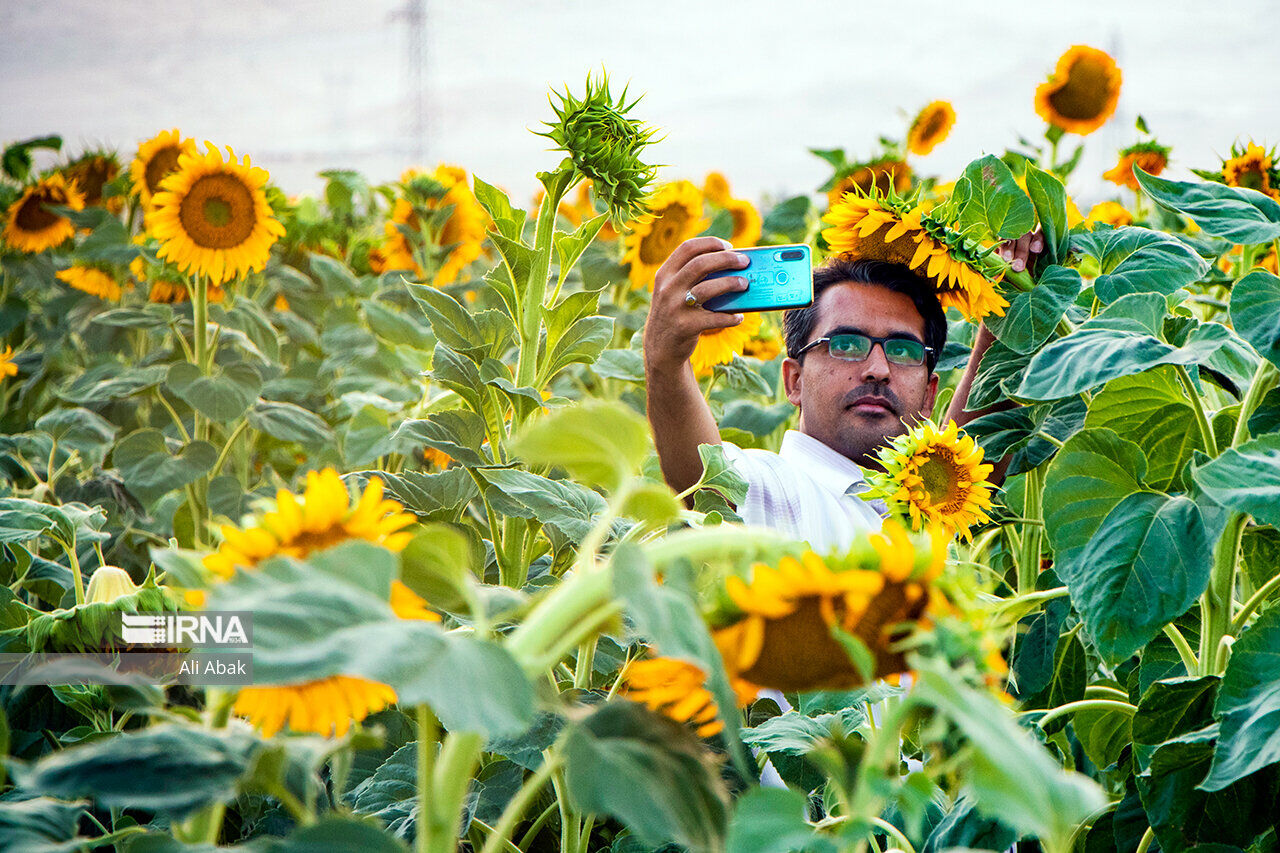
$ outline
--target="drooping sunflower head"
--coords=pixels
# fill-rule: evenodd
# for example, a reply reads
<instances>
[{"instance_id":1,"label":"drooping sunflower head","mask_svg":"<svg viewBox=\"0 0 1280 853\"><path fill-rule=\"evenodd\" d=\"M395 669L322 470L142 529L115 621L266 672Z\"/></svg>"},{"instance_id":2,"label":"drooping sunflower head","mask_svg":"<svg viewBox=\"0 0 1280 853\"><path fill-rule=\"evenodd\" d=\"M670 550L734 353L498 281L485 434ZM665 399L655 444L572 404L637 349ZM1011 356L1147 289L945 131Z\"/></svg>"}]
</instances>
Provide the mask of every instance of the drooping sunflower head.
<instances>
[{"instance_id":1,"label":"drooping sunflower head","mask_svg":"<svg viewBox=\"0 0 1280 853\"><path fill-rule=\"evenodd\" d=\"M729 238L730 242L734 247L743 248L755 246L762 234L763 226L763 219L752 203L744 199L736 199L730 198L725 201L723 206L732 217L733 229Z\"/></svg>"},{"instance_id":2,"label":"drooping sunflower head","mask_svg":"<svg viewBox=\"0 0 1280 853\"><path fill-rule=\"evenodd\" d=\"M656 272L669 256L682 242L701 233L709 224L703 215L703 197L698 188L689 181L681 180L663 185L650 201L648 213L626 223L624 263L629 264L629 277L633 288L646 287L652 290Z\"/></svg>"},{"instance_id":3,"label":"drooping sunflower head","mask_svg":"<svg viewBox=\"0 0 1280 853\"><path fill-rule=\"evenodd\" d=\"M421 242L426 252L438 256L432 276L432 284L438 287L453 283L462 271L481 254L490 219L468 186L467 173L461 168L441 163L432 173L409 170L401 177L402 195L395 200L390 220L383 225L387 239L381 250L380 261L385 269L412 270L418 277L427 274L414 250Z\"/></svg>"},{"instance_id":4,"label":"drooping sunflower head","mask_svg":"<svg viewBox=\"0 0 1280 853\"><path fill-rule=\"evenodd\" d=\"M111 273L99 267L78 264L56 273L56 277L75 289L108 301L119 301L122 292L120 284Z\"/></svg>"},{"instance_id":5,"label":"drooping sunflower head","mask_svg":"<svg viewBox=\"0 0 1280 853\"><path fill-rule=\"evenodd\" d=\"M120 164L114 152L107 151L87 152L61 169L69 180L74 182L82 194L86 206L105 206L113 212L119 212L122 206L122 200L115 196L104 199L104 190L107 184L116 178L120 170Z\"/></svg>"},{"instance_id":6,"label":"drooping sunflower head","mask_svg":"<svg viewBox=\"0 0 1280 853\"><path fill-rule=\"evenodd\" d=\"M650 659L631 661L622 675L621 695L679 723L692 725L699 737L708 738L724 730L724 724L719 716L718 707L706 685L707 673L695 664L674 658L657 657Z\"/></svg>"},{"instance_id":7,"label":"drooping sunflower head","mask_svg":"<svg viewBox=\"0 0 1280 853\"><path fill-rule=\"evenodd\" d=\"M744 354L750 340L760 332L762 323L760 314L756 312L746 312L742 322L734 326L711 330L701 333L690 360L696 377L710 376L716 364L726 364L732 361L735 354Z\"/></svg>"},{"instance_id":8,"label":"drooping sunflower head","mask_svg":"<svg viewBox=\"0 0 1280 853\"><path fill-rule=\"evenodd\" d=\"M724 605L710 617L715 641L739 695L750 694L743 684L789 691L845 689L907 670L906 663L897 642L911 623L920 623L938 602L930 586L945 568L946 540L941 536L911 535L897 520L889 519L881 532L861 536L847 552L821 556L810 550L796 556L784 556L774 565L754 563L746 576L731 575L724 583ZM855 661L838 631L858 641L870 654L870 661Z\"/></svg>"},{"instance_id":9,"label":"drooping sunflower head","mask_svg":"<svg viewBox=\"0 0 1280 853\"><path fill-rule=\"evenodd\" d=\"M838 173L831 186L827 191L829 207L835 206L849 191L861 194L875 193L884 194L892 192L899 194L906 193L911 189L913 172L910 166L899 157L891 156L852 166Z\"/></svg>"},{"instance_id":10,"label":"drooping sunflower head","mask_svg":"<svg viewBox=\"0 0 1280 853\"><path fill-rule=\"evenodd\" d=\"M163 179L159 191L152 198L153 208L147 220L148 230L162 242L157 256L170 259L184 273L201 275L214 284L237 280L251 271L261 271L267 263L271 247L286 232L283 224L274 217L263 189L269 177L266 170L252 166L247 155L239 162L229 147L227 160L213 144L206 142L206 154L188 153L180 156L177 170Z\"/></svg>"},{"instance_id":11,"label":"drooping sunflower head","mask_svg":"<svg viewBox=\"0 0 1280 853\"><path fill-rule=\"evenodd\" d=\"M17 375L18 371L18 367L14 362L14 351L11 346L7 346L2 350L0 350L0 380Z\"/></svg>"},{"instance_id":12,"label":"drooping sunflower head","mask_svg":"<svg viewBox=\"0 0 1280 853\"><path fill-rule=\"evenodd\" d=\"M904 265L933 282L942 308L955 307L968 319L979 320L992 312L1001 316L1009 303L995 287L1004 273L990 251L951 227L920 204L902 199L891 191L883 195L874 191L870 195L849 192L828 210L822 220L831 226L822 232L833 254L848 254L859 259L877 260Z\"/></svg>"},{"instance_id":13,"label":"drooping sunflower head","mask_svg":"<svg viewBox=\"0 0 1280 853\"><path fill-rule=\"evenodd\" d=\"M196 145L193 139L183 138L177 128L159 133L153 138L142 143L129 169L134 192L138 194L144 207L149 207L153 196L160 191L161 182L178 168L179 160L183 154L196 154Z\"/></svg>"},{"instance_id":14,"label":"drooping sunflower head","mask_svg":"<svg viewBox=\"0 0 1280 853\"><path fill-rule=\"evenodd\" d=\"M1168 165L1168 156L1170 149L1152 141L1135 144L1120 151L1117 165L1103 174L1103 178L1117 185L1128 187L1136 192L1140 189L1133 170L1135 165L1149 174L1159 176Z\"/></svg>"},{"instance_id":15,"label":"drooping sunflower head","mask_svg":"<svg viewBox=\"0 0 1280 853\"><path fill-rule=\"evenodd\" d=\"M920 156L927 155L939 144L946 139L955 121L955 111L948 101L937 100L929 104L915 117L908 131L907 144L910 152Z\"/></svg>"},{"instance_id":16,"label":"drooping sunflower head","mask_svg":"<svg viewBox=\"0 0 1280 853\"><path fill-rule=\"evenodd\" d=\"M1103 201L1092 207L1085 221L1087 226L1091 231L1095 223L1102 223L1117 227L1127 226L1133 223L1134 217L1123 205L1115 201Z\"/></svg>"},{"instance_id":17,"label":"drooping sunflower head","mask_svg":"<svg viewBox=\"0 0 1280 853\"><path fill-rule=\"evenodd\" d=\"M937 525L952 535L958 534L968 539L972 525L988 520L993 488L988 479L994 466L982 463L983 451L972 438L960 432L953 420L942 430L929 421L924 421L880 449L878 456L884 470L869 476L874 493L884 497L892 508L909 517L913 528L917 529Z\"/></svg>"},{"instance_id":18,"label":"drooping sunflower head","mask_svg":"<svg viewBox=\"0 0 1280 853\"><path fill-rule=\"evenodd\" d=\"M1274 148L1270 150L1250 141L1246 147L1233 146L1231 157L1224 161L1222 169L1222 179L1229 186L1253 189L1280 201L1280 172L1277 168L1277 160Z\"/></svg>"},{"instance_id":19,"label":"drooping sunflower head","mask_svg":"<svg viewBox=\"0 0 1280 853\"><path fill-rule=\"evenodd\" d=\"M84 206L83 197L74 181L68 181L62 174L54 173L25 189L20 197L8 208L3 233L4 242L13 248L26 253L38 253L57 246L74 235L75 227L69 218L50 210L48 206L63 206L73 210L82 210Z\"/></svg>"},{"instance_id":20,"label":"drooping sunflower head","mask_svg":"<svg viewBox=\"0 0 1280 853\"><path fill-rule=\"evenodd\" d=\"M415 520L398 502L383 498L382 480L370 477L363 494L353 502L344 483L335 470L329 468L320 472L308 471L304 493L300 496L283 489L278 492L274 507L255 518L253 523L242 528L226 525L222 526L223 541L217 550L205 558L204 565L218 577L229 578L238 566L250 570L273 555L285 555L299 559L349 540L364 540L398 552L408 544L411 534L403 530Z\"/></svg>"},{"instance_id":21,"label":"drooping sunflower head","mask_svg":"<svg viewBox=\"0 0 1280 853\"><path fill-rule=\"evenodd\" d=\"M1105 52L1088 46L1075 45L1061 56L1048 80L1037 88L1035 95L1035 111L1047 122L1065 132L1087 135L1102 126L1113 114L1117 106L1121 85L1121 71L1113 59Z\"/></svg>"},{"instance_id":22,"label":"drooping sunflower head","mask_svg":"<svg viewBox=\"0 0 1280 853\"><path fill-rule=\"evenodd\" d=\"M567 152L577 173L592 181L596 195L604 202L613 221L617 223L640 216L646 210L645 200L656 174L656 167L644 163L641 158L644 148L652 142L656 131L628 115L639 99L626 103L626 88L616 101L611 94L607 75L602 73L598 80L588 75L584 96L579 100L566 89L564 94L552 91L560 103L552 102L557 118L555 122L544 122L548 129L538 134L553 140L557 149Z\"/></svg>"}]
</instances>

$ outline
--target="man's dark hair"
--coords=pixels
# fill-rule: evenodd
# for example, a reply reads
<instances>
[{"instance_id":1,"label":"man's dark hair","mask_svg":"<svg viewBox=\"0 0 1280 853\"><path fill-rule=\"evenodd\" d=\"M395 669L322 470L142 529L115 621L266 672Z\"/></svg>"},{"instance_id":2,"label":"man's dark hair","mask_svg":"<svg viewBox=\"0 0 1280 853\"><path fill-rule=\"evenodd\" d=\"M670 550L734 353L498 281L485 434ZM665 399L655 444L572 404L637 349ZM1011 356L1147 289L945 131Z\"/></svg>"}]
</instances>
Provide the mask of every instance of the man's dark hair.
<instances>
[{"instance_id":1,"label":"man's dark hair","mask_svg":"<svg viewBox=\"0 0 1280 853\"><path fill-rule=\"evenodd\" d=\"M933 372L946 341L947 331L946 317L931 282L900 264L869 260L857 260L843 255L832 259L815 270L813 276L813 290L814 300L809 306L786 311L783 318L785 343L788 356L792 357L810 341L817 320L818 300L825 290L838 283L849 282L881 286L889 290L907 295L923 318L925 327L924 344L931 348L926 361L929 372Z\"/></svg>"}]
</instances>

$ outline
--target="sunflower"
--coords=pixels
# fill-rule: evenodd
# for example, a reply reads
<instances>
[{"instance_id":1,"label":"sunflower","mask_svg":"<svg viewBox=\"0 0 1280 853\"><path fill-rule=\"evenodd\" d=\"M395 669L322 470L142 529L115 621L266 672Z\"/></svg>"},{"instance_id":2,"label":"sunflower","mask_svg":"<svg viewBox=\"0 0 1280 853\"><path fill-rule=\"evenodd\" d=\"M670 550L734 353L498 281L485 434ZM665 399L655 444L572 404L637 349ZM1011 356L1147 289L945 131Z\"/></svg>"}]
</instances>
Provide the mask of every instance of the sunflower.
<instances>
[{"instance_id":1,"label":"sunflower","mask_svg":"<svg viewBox=\"0 0 1280 853\"><path fill-rule=\"evenodd\" d=\"M951 103L939 100L931 103L921 110L912 123L908 132L907 145L911 153L921 156L927 155L939 144L946 139L955 121L955 113Z\"/></svg>"},{"instance_id":2,"label":"sunflower","mask_svg":"<svg viewBox=\"0 0 1280 853\"><path fill-rule=\"evenodd\" d=\"M1104 223L1118 228L1132 224L1134 217L1123 205L1114 201L1103 201L1093 206L1086 219L1087 226L1092 230L1094 223Z\"/></svg>"},{"instance_id":3,"label":"sunflower","mask_svg":"<svg viewBox=\"0 0 1280 853\"><path fill-rule=\"evenodd\" d=\"M413 247L405 233L421 234L422 228L415 205L428 210L452 206L450 214L436 237L436 245L449 252L431 282L437 287L449 284L456 280L460 271L480 256L489 220L486 213L467 185L467 174L462 168L441 164L428 177L440 187L440 193L418 193L412 189L412 180L422 174L413 169L402 175L401 183L409 186L413 199L402 197L396 199L390 220L383 226L388 239L381 250L385 268L392 270L410 270L420 277L426 273L415 259Z\"/></svg>"},{"instance_id":4,"label":"sunflower","mask_svg":"<svg viewBox=\"0 0 1280 853\"><path fill-rule=\"evenodd\" d=\"M741 199L728 199L724 204L724 208L730 213L733 223L733 230L729 239L733 246L739 248L752 247L758 242L762 234L763 221L761 215L749 201Z\"/></svg>"},{"instance_id":5,"label":"sunflower","mask_svg":"<svg viewBox=\"0 0 1280 853\"><path fill-rule=\"evenodd\" d=\"M906 265L933 282L943 307L955 307L970 319L979 320L991 312L1002 316L1008 303L994 286L1002 276L998 262L991 260L988 251L949 228L918 205L913 206L892 195L861 195L851 192L829 209L823 220L832 226L822 232L833 253L849 253L856 257Z\"/></svg>"},{"instance_id":6,"label":"sunflower","mask_svg":"<svg viewBox=\"0 0 1280 853\"><path fill-rule=\"evenodd\" d=\"M55 173L28 187L8 209L3 234L4 242L19 251L35 253L57 246L75 234L75 227L71 220L47 209L47 205L64 206L73 210L82 210L84 206L83 197L74 182L69 182L63 175Z\"/></svg>"},{"instance_id":7,"label":"sunflower","mask_svg":"<svg viewBox=\"0 0 1280 853\"><path fill-rule=\"evenodd\" d=\"M1048 80L1037 88L1035 95L1035 111L1047 122L1066 132L1086 135L1098 129L1111 117L1117 106L1121 85L1121 72L1112 57L1099 49L1077 44L1061 56Z\"/></svg>"},{"instance_id":8,"label":"sunflower","mask_svg":"<svg viewBox=\"0 0 1280 853\"><path fill-rule=\"evenodd\" d=\"M248 155L239 163L229 146L226 162L216 147L206 141L206 154L188 153L179 158L178 170L165 178L152 200L153 208L147 222L148 230L162 242L157 257L171 259L183 273L201 275L215 285L241 278L250 271L261 271L267 263L271 247L285 232L284 226L273 216L263 188L269 177L265 170L251 166Z\"/></svg>"},{"instance_id":9,"label":"sunflower","mask_svg":"<svg viewBox=\"0 0 1280 853\"><path fill-rule=\"evenodd\" d=\"M424 464L429 464L440 470L446 469L451 464L452 459L448 454L433 447L424 447L422 450Z\"/></svg>"},{"instance_id":10,"label":"sunflower","mask_svg":"<svg viewBox=\"0 0 1280 853\"><path fill-rule=\"evenodd\" d=\"M144 207L149 207L154 195L160 191L160 185L165 177L177 170L180 158L185 154L197 154L195 140L182 138L177 128L167 131L162 131L155 137L141 144L135 158L129 167L134 191L139 195Z\"/></svg>"},{"instance_id":11,"label":"sunflower","mask_svg":"<svg viewBox=\"0 0 1280 853\"><path fill-rule=\"evenodd\" d=\"M732 362L734 354L743 354L750 339L759 333L762 323L760 314L755 312L746 312L742 322L734 326L706 331L701 333L690 360L696 376L700 377L710 375L715 365Z\"/></svg>"},{"instance_id":12,"label":"sunflower","mask_svg":"<svg viewBox=\"0 0 1280 853\"><path fill-rule=\"evenodd\" d=\"M902 652L894 647L907 623L922 623L940 596L929 587L945 567L946 541L943 536L912 537L899 522L889 518L882 531L855 542L849 553L822 557L810 550L796 556L783 556L776 567L760 562L752 566L749 579L730 575L723 588L728 603L713 618L713 637L739 696L750 695L750 686L796 691L849 689L864 683L866 674L879 679L907 670ZM872 672L864 674L833 634L836 627L860 640L872 654Z\"/></svg>"},{"instance_id":13,"label":"sunflower","mask_svg":"<svg viewBox=\"0 0 1280 853\"><path fill-rule=\"evenodd\" d=\"M0 379L16 376L18 372L18 368L14 361L14 349L10 346L0 351Z\"/></svg>"},{"instance_id":14,"label":"sunflower","mask_svg":"<svg viewBox=\"0 0 1280 853\"><path fill-rule=\"evenodd\" d=\"M835 183L828 192L829 207L833 207L848 193L854 191L865 194L875 191L884 194L891 190L896 193L905 193L911 188L913 171L902 159L888 157L868 163L857 165L836 179Z\"/></svg>"},{"instance_id":15,"label":"sunflower","mask_svg":"<svg viewBox=\"0 0 1280 853\"><path fill-rule=\"evenodd\" d=\"M987 480L994 466L982 463L983 451L972 438L960 432L953 420L941 431L931 421L925 421L880 449L878 456L885 471L870 475L874 492L907 512L914 528L937 524L953 535L958 533L969 539L969 527L989 519L985 511L991 508L992 485Z\"/></svg>"},{"instance_id":16,"label":"sunflower","mask_svg":"<svg viewBox=\"0 0 1280 853\"><path fill-rule=\"evenodd\" d=\"M718 707L706 685L706 672L699 667L689 662L672 658L660 657L651 659L633 661L626 668L622 677L621 695L679 723L693 725L699 737L708 738L724 730L724 723L719 717Z\"/></svg>"},{"instance_id":17,"label":"sunflower","mask_svg":"<svg viewBox=\"0 0 1280 853\"><path fill-rule=\"evenodd\" d=\"M649 213L626 223L624 263L629 264L629 277L633 288L645 286L652 290L656 271L682 242L702 232L708 224L703 215L703 200L701 192L689 181L681 180L664 185L649 202Z\"/></svg>"},{"instance_id":18,"label":"sunflower","mask_svg":"<svg viewBox=\"0 0 1280 853\"><path fill-rule=\"evenodd\" d=\"M1242 150L1233 146L1232 157L1223 162L1222 177L1227 186L1253 189L1280 201L1280 188L1277 184L1278 175L1275 165L1274 151L1269 152L1261 146L1251 142Z\"/></svg>"},{"instance_id":19,"label":"sunflower","mask_svg":"<svg viewBox=\"0 0 1280 853\"><path fill-rule=\"evenodd\" d=\"M336 471L327 467L322 472L308 471L302 499L283 489L277 493L275 509L262 515L255 526L242 529L226 524L221 529L224 539L218 550L204 558L204 565L221 578L231 578L236 567L252 568L270 557L281 554L300 559L348 540L357 539L374 543L398 552L408 544L411 534L401 530L415 520L397 501L383 499L383 483L377 476L370 479L360 498L352 505L346 486Z\"/></svg>"},{"instance_id":20,"label":"sunflower","mask_svg":"<svg viewBox=\"0 0 1280 853\"><path fill-rule=\"evenodd\" d=\"M109 210L117 214L122 208L122 199L115 197L104 200L103 193L105 185L116 178L120 170L120 164L112 152L86 154L63 168L62 171L69 181L74 181L81 192L86 206L105 206Z\"/></svg>"},{"instance_id":21,"label":"sunflower","mask_svg":"<svg viewBox=\"0 0 1280 853\"><path fill-rule=\"evenodd\" d=\"M758 333L745 343L742 354L764 361L770 361L776 358L782 351L782 338L775 328Z\"/></svg>"},{"instance_id":22,"label":"sunflower","mask_svg":"<svg viewBox=\"0 0 1280 853\"><path fill-rule=\"evenodd\" d=\"M99 268L77 264L67 269L56 272L56 277L66 283L73 288L107 301L118 301L121 296L121 288L119 283L107 272Z\"/></svg>"},{"instance_id":23,"label":"sunflower","mask_svg":"<svg viewBox=\"0 0 1280 853\"><path fill-rule=\"evenodd\" d=\"M703 193L707 201L718 206L726 206L731 198L730 185L725 175L717 170L708 173L704 181Z\"/></svg>"},{"instance_id":24,"label":"sunflower","mask_svg":"<svg viewBox=\"0 0 1280 853\"><path fill-rule=\"evenodd\" d=\"M1155 142L1145 142L1123 149L1120 153L1117 165L1103 174L1103 178L1117 185L1127 187L1137 192L1140 188L1133 171L1135 165L1149 174L1157 176L1161 174L1168 164L1168 156L1170 149Z\"/></svg>"}]
</instances>

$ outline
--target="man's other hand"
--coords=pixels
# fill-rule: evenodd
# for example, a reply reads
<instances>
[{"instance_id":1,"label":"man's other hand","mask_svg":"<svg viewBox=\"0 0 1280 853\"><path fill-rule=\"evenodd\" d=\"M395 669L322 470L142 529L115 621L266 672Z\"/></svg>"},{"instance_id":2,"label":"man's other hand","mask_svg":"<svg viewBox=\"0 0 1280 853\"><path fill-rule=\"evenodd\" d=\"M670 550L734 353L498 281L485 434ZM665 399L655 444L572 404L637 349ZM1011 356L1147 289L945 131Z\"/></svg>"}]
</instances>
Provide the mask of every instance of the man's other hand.
<instances>
[{"instance_id":1,"label":"man's other hand","mask_svg":"<svg viewBox=\"0 0 1280 853\"><path fill-rule=\"evenodd\" d=\"M1044 241L1041 231L1038 227L1036 230L1027 233L1018 238L1002 243L1000 247L1001 257L1010 264L1011 269L1015 272L1022 272L1030 267L1036 255L1043 251Z\"/></svg>"},{"instance_id":2,"label":"man's other hand","mask_svg":"<svg viewBox=\"0 0 1280 853\"><path fill-rule=\"evenodd\" d=\"M743 315L712 311L700 306L717 295L748 289L745 277L729 276L703 281L704 277L714 272L744 268L749 262L746 256L734 251L728 242L716 237L698 237L686 241L675 249L656 274L654 291L644 334L644 350L646 373L670 374L679 371L688 362L702 332L736 325L742 322ZM692 307L686 303L686 295L691 292L699 303Z\"/></svg>"}]
</instances>

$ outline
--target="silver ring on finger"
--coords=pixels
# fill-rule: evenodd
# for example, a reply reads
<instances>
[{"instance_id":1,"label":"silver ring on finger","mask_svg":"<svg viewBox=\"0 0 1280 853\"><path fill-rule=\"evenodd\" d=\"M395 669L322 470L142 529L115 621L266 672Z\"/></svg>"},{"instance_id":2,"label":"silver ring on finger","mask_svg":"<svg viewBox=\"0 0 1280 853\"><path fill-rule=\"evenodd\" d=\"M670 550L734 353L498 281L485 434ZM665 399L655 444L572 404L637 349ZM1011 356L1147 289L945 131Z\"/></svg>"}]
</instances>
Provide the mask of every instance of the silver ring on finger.
<instances>
[{"instance_id":1,"label":"silver ring on finger","mask_svg":"<svg viewBox=\"0 0 1280 853\"><path fill-rule=\"evenodd\" d=\"M684 299L685 305L691 308L701 307L698 299L692 291L693 290L687 290Z\"/></svg>"}]
</instances>

